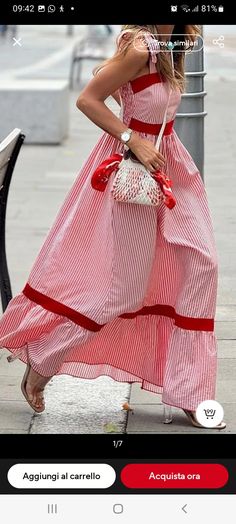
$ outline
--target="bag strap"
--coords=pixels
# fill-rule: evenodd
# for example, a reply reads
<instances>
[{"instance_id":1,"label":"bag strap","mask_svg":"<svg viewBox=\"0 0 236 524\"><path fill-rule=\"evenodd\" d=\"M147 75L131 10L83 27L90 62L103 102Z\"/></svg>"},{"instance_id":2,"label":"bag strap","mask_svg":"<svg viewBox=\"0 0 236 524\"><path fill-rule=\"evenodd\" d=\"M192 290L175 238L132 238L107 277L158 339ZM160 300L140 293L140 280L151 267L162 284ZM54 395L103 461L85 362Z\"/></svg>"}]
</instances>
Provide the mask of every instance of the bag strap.
<instances>
[{"instance_id":1,"label":"bag strap","mask_svg":"<svg viewBox=\"0 0 236 524\"><path fill-rule=\"evenodd\" d=\"M169 103L171 92L172 91L170 88L168 99L167 105L166 107L164 116L162 125L160 131L156 140L155 145L156 149L159 150L160 145L164 131L166 124L167 117L167 113L169 105Z\"/></svg>"},{"instance_id":2,"label":"bag strap","mask_svg":"<svg viewBox=\"0 0 236 524\"><path fill-rule=\"evenodd\" d=\"M170 97L172 92L172 88L170 86L168 99L167 103L163 119L163 122L159 133L157 139L155 143L155 147L159 150L160 145L164 131L166 124L167 117L167 113L169 105ZM174 70L174 66L173 53L171 49L171 61L173 72Z\"/></svg>"}]
</instances>

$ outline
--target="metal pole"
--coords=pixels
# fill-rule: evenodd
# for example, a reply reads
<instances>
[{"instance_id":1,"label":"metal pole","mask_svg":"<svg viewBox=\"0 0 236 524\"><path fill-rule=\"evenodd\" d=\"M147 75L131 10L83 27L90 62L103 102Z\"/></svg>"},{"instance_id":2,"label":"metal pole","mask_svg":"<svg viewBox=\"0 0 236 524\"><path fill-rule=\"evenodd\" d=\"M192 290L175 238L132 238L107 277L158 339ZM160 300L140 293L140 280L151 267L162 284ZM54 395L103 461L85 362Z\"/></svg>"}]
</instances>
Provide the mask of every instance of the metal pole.
<instances>
[{"instance_id":1,"label":"metal pole","mask_svg":"<svg viewBox=\"0 0 236 524\"><path fill-rule=\"evenodd\" d=\"M182 99L179 110L176 116L175 130L188 151L191 155L199 170L203 180L204 180L204 118L207 114L204 110L204 98L206 94L204 90L204 78L206 74L204 70L204 52L202 48L200 51L187 54L186 59L186 81L187 79L186 92L182 95Z\"/></svg>"}]
</instances>

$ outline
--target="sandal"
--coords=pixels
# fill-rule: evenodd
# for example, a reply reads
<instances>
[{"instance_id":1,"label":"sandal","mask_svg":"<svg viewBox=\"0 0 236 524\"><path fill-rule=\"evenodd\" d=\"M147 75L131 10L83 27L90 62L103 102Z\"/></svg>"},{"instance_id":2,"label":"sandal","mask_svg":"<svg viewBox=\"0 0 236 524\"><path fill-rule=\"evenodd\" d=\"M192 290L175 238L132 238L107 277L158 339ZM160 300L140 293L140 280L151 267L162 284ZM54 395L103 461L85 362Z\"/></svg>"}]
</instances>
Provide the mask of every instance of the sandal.
<instances>
[{"instance_id":1,"label":"sandal","mask_svg":"<svg viewBox=\"0 0 236 524\"><path fill-rule=\"evenodd\" d=\"M217 425L210 428L207 428L199 423L196 418L193 411L191 411L183 409L184 412L193 426L195 427L209 429L225 429L226 427L226 423L222 421L222 422Z\"/></svg>"},{"instance_id":2,"label":"sandal","mask_svg":"<svg viewBox=\"0 0 236 524\"><path fill-rule=\"evenodd\" d=\"M38 407L31 401L30 400L26 390L26 387L28 378L31 368L30 364L27 364L27 365L21 384L21 390L26 400L30 406L34 411L38 413L42 413L45 409L43 395L41 396L42 404L43 404L42 408ZM48 377L47 383L53 377ZM44 391L44 387L43 389L40 389L39 392L43 392Z\"/></svg>"},{"instance_id":3,"label":"sandal","mask_svg":"<svg viewBox=\"0 0 236 524\"><path fill-rule=\"evenodd\" d=\"M217 429L221 430L226 428L226 423L222 421L221 423L213 427L209 428L206 427L201 424L197 421L196 416L194 411L188 410L181 408L188 418L191 424L195 427L205 429ZM163 407L164 418L163 423L168 424L172 422L173 421L172 406L164 404Z\"/></svg>"}]
</instances>

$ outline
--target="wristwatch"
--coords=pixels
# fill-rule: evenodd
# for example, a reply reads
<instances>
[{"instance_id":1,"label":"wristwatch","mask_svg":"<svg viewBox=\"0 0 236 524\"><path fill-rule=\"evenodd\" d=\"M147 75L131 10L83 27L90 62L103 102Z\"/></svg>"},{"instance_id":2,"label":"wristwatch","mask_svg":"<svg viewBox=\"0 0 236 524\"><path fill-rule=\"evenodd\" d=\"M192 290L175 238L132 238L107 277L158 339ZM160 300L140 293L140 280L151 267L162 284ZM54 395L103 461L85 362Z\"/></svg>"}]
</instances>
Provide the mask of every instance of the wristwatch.
<instances>
[{"instance_id":1,"label":"wristwatch","mask_svg":"<svg viewBox=\"0 0 236 524\"><path fill-rule=\"evenodd\" d=\"M133 130L129 128L127 129L123 132L122 132L120 136L122 143L127 144L129 141L131 137L132 131Z\"/></svg>"}]
</instances>

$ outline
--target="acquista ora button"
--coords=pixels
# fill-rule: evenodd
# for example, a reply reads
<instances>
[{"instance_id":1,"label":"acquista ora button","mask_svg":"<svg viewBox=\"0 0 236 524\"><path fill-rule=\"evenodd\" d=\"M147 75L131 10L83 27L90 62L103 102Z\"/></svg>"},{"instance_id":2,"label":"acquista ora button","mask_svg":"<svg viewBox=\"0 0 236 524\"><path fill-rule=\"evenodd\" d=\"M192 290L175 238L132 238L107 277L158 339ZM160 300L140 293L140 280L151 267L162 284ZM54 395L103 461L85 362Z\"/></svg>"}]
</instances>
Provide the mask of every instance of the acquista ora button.
<instances>
[{"instance_id":1,"label":"acquista ora button","mask_svg":"<svg viewBox=\"0 0 236 524\"><path fill-rule=\"evenodd\" d=\"M219 489L227 484L229 475L227 470L222 464L193 464L129 464L124 467L121 472L121 482L128 488L137 488L142 489L146 488L153 489L175 489L190 488L194 489L198 488Z\"/></svg>"}]
</instances>

